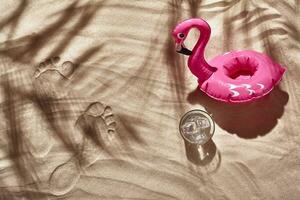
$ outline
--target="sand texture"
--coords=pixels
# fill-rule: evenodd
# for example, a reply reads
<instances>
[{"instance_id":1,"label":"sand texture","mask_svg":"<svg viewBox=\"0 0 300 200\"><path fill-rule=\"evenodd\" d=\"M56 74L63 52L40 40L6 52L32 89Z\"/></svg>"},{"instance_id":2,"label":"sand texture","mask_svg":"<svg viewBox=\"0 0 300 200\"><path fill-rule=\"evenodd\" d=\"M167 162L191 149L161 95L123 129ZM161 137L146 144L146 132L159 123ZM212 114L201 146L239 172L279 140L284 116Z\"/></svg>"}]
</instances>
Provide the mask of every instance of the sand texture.
<instances>
[{"instance_id":1,"label":"sand texture","mask_svg":"<svg viewBox=\"0 0 300 200\"><path fill-rule=\"evenodd\" d=\"M2 0L0 6L0 200L131 200L135 199L156 200L262 200L300 200L300 41L300 0L260 0L129 0L125 1L115 0ZM186 66L187 57L176 53L170 32L179 21L192 17L203 17L211 26L213 32L205 53L207 59L231 50L248 49L264 52L288 69L279 86L263 99L250 104L238 105L228 105L211 99L197 89L197 81ZM205 110L212 115L217 127L213 139L204 146L209 156L203 160L196 146L184 142L179 133L178 126L181 116L189 110L197 108ZM191 48L200 34L194 31L189 34L187 47Z\"/></svg>"}]
</instances>

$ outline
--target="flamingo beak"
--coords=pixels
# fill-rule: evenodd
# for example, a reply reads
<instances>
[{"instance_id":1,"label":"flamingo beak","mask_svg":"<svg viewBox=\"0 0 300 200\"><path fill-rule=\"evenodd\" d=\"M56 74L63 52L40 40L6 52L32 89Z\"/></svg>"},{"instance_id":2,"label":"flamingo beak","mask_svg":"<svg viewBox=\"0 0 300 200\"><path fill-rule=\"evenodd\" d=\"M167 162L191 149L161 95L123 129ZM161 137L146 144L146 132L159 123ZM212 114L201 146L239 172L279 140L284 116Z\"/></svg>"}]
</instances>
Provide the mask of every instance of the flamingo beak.
<instances>
[{"instance_id":1,"label":"flamingo beak","mask_svg":"<svg viewBox=\"0 0 300 200\"><path fill-rule=\"evenodd\" d=\"M186 46L182 43L184 42L179 42L181 43L176 43L175 46L175 48L177 52L185 55L191 55L192 53L192 51L191 51L185 47Z\"/></svg>"}]
</instances>

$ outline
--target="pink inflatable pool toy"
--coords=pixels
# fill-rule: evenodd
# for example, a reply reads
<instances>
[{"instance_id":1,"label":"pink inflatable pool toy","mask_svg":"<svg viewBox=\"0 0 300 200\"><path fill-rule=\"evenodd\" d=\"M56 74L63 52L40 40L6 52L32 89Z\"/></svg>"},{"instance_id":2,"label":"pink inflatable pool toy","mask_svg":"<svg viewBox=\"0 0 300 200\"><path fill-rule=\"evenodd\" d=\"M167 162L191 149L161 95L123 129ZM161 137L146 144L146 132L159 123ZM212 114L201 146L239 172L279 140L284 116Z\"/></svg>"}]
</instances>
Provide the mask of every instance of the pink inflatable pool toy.
<instances>
[{"instance_id":1,"label":"pink inflatable pool toy","mask_svg":"<svg viewBox=\"0 0 300 200\"><path fill-rule=\"evenodd\" d=\"M172 34L175 40L177 52L187 55L189 55L188 66L192 73L198 78L199 88L208 95L213 98L222 101L236 103L248 102L262 97L269 93L280 81L286 69L273 61L267 55L257 52L249 50L228 52L223 55L220 55L207 62L204 57L204 49L210 37L211 29L207 22L199 18L194 18L182 22L175 27ZM188 33L191 28L196 28L200 31L201 35L192 51L188 50L183 43Z\"/></svg>"}]
</instances>

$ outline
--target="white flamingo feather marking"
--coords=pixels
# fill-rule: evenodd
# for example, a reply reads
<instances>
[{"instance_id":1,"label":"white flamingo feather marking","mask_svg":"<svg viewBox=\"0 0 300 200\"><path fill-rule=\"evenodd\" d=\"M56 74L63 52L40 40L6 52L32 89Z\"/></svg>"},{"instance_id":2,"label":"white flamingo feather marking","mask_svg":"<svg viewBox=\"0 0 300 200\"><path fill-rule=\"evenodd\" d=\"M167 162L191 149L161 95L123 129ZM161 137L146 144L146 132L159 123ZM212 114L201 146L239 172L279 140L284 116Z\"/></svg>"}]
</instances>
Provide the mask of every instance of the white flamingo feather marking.
<instances>
[{"instance_id":1,"label":"white flamingo feather marking","mask_svg":"<svg viewBox=\"0 0 300 200\"><path fill-rule=\"evenodd\" d=\"M239 92L234 90L235 89L239 87L233 84L228 84L230 88L228 89L233 93L232 97L236 97L240 95L240 93Z\"/></svg>"},{"instance_id":2,"label":"white flamingo feather marking","mask_svg":"<svg viewBox=\"0 0 300 200\"><path fill-rule=\"evenodd\" d=\"M261 90L262 89L265 87L263 84L257 83L258 87L259 85Z\"/></svg>"},{"instance_id":3,"label":"white flamingo feather marking","mask_svg":"<svg viewBox=\"0 0 300 200\"><path fill-rule=\"evenodd\" d=\"M242 84L242 86L244 86L246 88L250 95L254 94L255 92L255 91L251 89L251 85L247 84Z\"/></svg>"},{"instance_id":4,"label":"white flamingo feather marking","mask_svg":"<svg viewBox=\"0 0 300 200\"><path fill-rule=\"evenodd\" d=\"M234 89L241 87L246 89L249 93L249 95L255 94L255 90L251 89L252 86L250 84L246 84L236 85L228 83L230 84L228 84L230 92L234 93L233 94L232 97L236 97L240 95L240 93ZM261 88L259 89L263 89L265 86L263 84L257 83L257 85Z\"/></svg>"}]
</instances>

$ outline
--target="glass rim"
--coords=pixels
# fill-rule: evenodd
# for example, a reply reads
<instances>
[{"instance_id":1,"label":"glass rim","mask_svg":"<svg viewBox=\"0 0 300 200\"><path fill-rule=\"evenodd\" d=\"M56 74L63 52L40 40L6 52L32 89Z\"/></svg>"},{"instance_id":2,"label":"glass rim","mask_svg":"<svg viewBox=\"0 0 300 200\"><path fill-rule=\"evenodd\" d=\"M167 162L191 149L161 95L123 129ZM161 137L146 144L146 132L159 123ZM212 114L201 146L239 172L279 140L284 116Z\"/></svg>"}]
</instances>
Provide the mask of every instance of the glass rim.
<instances>
[{"instance_id":1,"label":"glass rim","mask_svg":"<svg viewBox=\"0 0 300 200\"><path fill-rule=\"evenodd\" d=\"M188 143L203 145L209 141L213 136L215 131L215 123L211 116L210 117L209 113L203 110L199 109L194 109L185 113L181 118L179 124L179 129L180 133L184 140L190 142ZM206 142L201 143L192 141L186 137L182 131L181 126L182 128L183 121L192 113L199 113L203 115L208 119L211 126L211 128L209 132L209 137L204 141Z\"/></svg>"}]
</instances>

